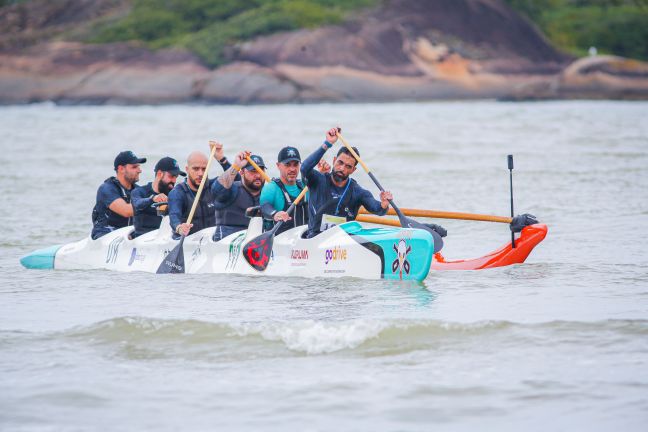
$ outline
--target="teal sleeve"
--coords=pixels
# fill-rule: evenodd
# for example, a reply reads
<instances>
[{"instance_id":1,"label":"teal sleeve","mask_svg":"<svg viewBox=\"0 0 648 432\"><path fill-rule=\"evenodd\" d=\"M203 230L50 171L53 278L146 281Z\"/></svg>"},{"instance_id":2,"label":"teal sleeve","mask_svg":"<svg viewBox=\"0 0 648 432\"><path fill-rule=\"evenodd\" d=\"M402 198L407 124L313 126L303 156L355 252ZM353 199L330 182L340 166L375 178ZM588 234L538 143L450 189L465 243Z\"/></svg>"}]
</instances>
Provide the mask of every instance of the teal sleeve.
<instances>
[{"instance_id":1,"label":"teal sleeve","mask_svg":"<svg viewBox=\"0 0 648 432\"><path fill-rule=\"evenodd\" d=\"M274 182L269 182L271 183L266 183L263 187L259 200L260 205L262 206L266 203L270 203L277 211L283 210L283 206L284 202L283 195L280 189Z\"/></svg>"}]
</instances>

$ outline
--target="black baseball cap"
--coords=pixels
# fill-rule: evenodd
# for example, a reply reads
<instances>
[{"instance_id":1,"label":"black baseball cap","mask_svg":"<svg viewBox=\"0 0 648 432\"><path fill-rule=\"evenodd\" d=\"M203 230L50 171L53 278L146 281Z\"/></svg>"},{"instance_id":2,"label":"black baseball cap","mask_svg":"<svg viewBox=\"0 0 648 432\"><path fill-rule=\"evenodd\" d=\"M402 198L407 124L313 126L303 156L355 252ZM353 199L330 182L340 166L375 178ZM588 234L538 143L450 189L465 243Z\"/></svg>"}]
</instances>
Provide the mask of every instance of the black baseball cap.
<instances>
[{"instance_id":1,"label":"black baseball cap","mask_svg":"<svg viewBox=\"0 0 648 432\"><path fill-rule=\"evenodd\" d=\"M282 148L278 155L278 163L287 163L291 161L297 161L301 162L300 152L294 147L289 146Z\"/></svg>"},{"instance_id":2,"label":"black baseball cap","mask_svg":"<svg viewBox=\"0 0 648 432\"><path fill-rule=\"evenodd\" d=\"M181 175L182 176L186 176L185 172L181 171L177 161L170 157L164 157L158 161L154 168L154 172L161 171L168 172L175 176Z\"/></svg>"},{"instance_id":3,"label":"black baseball cap","mask_svg":"<svg viewBox=\"0 0 648 432\"><path fill-rule=\"evenodd\" d=\"M139 158L131 151L121 151L117 156L114 161L114 169L117 170L118 166L122 165L133 164L139 164L144 163L148 160L145 158Z\"/></svg>"},{"instance_id":4,"label":"black baseball cap","mask_svg":"<svg viewBox=\"0 0 648 432\"><path fill-rule=\"evenodd\" d=\"M262 168L266 168L266 167L263 160L260 156L256 155L251 155L250 157L258 166ZM244 169L251 170L255 170L255 168L250 164L248 164L248 165L244 167Z\"/></svg>"}]
</instances>

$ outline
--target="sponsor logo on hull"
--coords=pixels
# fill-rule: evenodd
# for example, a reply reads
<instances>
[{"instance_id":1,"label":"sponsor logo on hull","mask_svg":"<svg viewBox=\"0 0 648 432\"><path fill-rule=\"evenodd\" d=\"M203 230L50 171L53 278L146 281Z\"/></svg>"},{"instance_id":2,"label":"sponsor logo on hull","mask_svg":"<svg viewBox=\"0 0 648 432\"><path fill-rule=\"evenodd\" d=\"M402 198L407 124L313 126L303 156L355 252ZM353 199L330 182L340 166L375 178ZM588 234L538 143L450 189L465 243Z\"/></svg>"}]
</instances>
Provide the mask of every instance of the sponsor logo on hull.
<instances>
[{"instance_id":1,"label":"sponsor logo on hull","mask_svg":"<svg viewBox=\"0 0 648 432\"><path fill-rule=\"evenodd\" d=\"M401 280L403 279L403 273L409 276L410 270L410 263L407 257L412 249L404 238L393 244L393 248L397 255L397 258L393 261L392 266L392 271L394 274L398 273Z\"/></svg>"},{"instance_id":2,"label":"sponsor logo on hull","mask_svg":"<svg viewBox=\"0 0 648 432\"><path fill-rule=\"evenodd\" d=\"M348 253L347 249L342 248L338 246L331 249L327 249L325 252L325 266L334 261L346 261L347 259Z\"/></svg>"},{"instance_id":3,"label":"sponsor logo on hull","mask_svg":"<svg viewBox=\"0 0 648 432\"><path fill-rule=\"evenodd\" d=\"M291 266L306 266L309 259L309 257L308 250L301 250L303 249L297 250L293 249L290 256L291 258Z\"/></svg>"},{"instance_id":4,"label":"sponsor logo on hull","mask_svg":"<svg viewBox=\"0 0 648 432\"><path fill-rule=\"evenodd\" d=\"M136 261L140 261L140 262L144 261L146 256L143 254L138 254L137 252L137 248L133 248L129 259L128 266L132 266L132 264Z\"/></svg>"},{"instance_id":5,"label":"sponsor logo on hull","mask_svg":"<svg viewBox=\"0 0 648 432\"><path fill-rule=\"evenodd\" d=\"M106 258L106 263L114 264L116 262L119 252L119 248L124 239L123 237L117 237L111 241L108 248Z\"/></svg>"}]
</instances>

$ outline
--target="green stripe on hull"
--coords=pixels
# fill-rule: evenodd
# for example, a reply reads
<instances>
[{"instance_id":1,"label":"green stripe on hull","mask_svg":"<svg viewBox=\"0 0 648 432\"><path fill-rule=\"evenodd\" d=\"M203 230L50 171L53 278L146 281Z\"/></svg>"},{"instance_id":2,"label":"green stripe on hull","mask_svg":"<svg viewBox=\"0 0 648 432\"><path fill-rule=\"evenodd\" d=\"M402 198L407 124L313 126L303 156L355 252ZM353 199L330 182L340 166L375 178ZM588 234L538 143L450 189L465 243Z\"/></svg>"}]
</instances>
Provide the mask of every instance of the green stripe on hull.
<instances>
[{"instance_id":1,"label":"green stripe on hull","mask_svg":"<svg viewBox=\"0 0 648 432\"><path fill-rule=\"evenodd\" d=\"M423 281L429 273L434 247L434 241L432 236L426 231L418 229L386 228L363 228L358 222L348 222L339 226L343 230L362 245L380 257L383 265L382 277L386 279Z\"/></svg>"},{"instance_id":2,"label":"green stripe on hull","mask_svg":"<svg viewBox=\"0 0 648 432\"><path fill-rule=\"evenodd\" d=\"M55 256L57 252L61 247L61 245L57 245L42 249L37 250L21 258L20 262L25 268L30 269L54 269Z\"/></svg>"}]
</instances>

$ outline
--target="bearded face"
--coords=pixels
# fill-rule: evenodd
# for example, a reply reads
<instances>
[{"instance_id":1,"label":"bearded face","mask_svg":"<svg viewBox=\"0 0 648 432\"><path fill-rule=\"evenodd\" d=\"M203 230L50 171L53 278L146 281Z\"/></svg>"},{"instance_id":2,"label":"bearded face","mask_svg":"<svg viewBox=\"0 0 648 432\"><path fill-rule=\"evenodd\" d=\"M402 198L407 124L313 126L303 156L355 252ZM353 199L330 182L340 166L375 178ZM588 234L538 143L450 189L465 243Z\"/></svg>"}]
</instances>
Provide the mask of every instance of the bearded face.
<instances>
[{"instance_id":1,"label":"bearded face","mask_svg":"<svg viewBox=\"0 0 648 432\"><path fill-rule=\"evenodd\" d=\"M261 176L262 175L255 171L246 170L242 170L242 179L243 183L247 189L254 192L260 192L263 186L263 181Z\"/></svg>"},{"instance_id":2,"label":"bearded face","mask_svg":"<svg viewBox=\"0 0 648 432\"><path fill-rule=\"evenodd\" d=\"M164 172L162 177L159 182L158 188L160 193L167 195L174 187L177 180L177 176L173 175L168 172Z\"/></svg>"}]
</instances>

